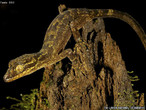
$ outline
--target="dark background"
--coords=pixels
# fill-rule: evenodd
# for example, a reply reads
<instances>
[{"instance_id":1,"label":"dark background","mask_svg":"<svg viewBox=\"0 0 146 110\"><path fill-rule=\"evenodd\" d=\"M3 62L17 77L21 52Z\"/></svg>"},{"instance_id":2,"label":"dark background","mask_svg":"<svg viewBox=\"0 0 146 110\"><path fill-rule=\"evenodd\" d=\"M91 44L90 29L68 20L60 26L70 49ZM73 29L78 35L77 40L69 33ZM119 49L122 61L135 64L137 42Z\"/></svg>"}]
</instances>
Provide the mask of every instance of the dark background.
<instances>
[{"instance_id":1,"label":"dark background","mask_svg":"<svg viewBox=\"0 0 146 110\"><path fill-rule=\"evenodd\" d=\"M6 100L6 96L10 96L20 98L20 94L26 94L30 93L30 89L39 88L40 83L42 79L43 71L44 69L39 70L33 74L10 83L4 83L3 79L3 75L4 75L8 67L8 62L13 59L23 54L27 53L31 53L39 51L43 43L45 33L48 26L58 13L58 8L59 4L65 3L67 7L72 8L92 8L96 9L111 8L129 13L131 15L140 23L144 30L146 30L146 20L145 22L146 17L145 14L146 8L141 5L146 3L137 3L138 1L128 3L124 1L120 2L120 1L115 2L109 1L102 1L97 0L93 1L90 0L86 1L79 1L69 0L66 2L61 0L51 1L49 2L40 2L42 1L30 2L14 1L13 0L14 4L0 4L0 108L4 106L8 106L14 102ZM135 83L134 89L141 91L139 92L144 92L145 84L144 79L145 81L145 51L142 45L140 40L136 34L129 25L120 20L114 19L105 19L106 31L110 33L112 37L116 41L120 48L122 53L123 60L125 61L126 65L128 71L134 71L136 75L138 75L141 80Z\"/></svg>"}]
</instances>

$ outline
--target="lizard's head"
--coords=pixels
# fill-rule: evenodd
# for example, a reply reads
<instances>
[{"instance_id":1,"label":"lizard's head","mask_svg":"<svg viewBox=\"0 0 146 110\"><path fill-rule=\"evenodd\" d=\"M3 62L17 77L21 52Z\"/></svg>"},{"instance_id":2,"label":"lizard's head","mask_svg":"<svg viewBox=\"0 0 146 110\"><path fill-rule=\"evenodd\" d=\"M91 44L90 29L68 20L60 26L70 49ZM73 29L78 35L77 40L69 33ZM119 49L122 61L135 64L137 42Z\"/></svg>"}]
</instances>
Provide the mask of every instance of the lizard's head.
<instances>
[{"instance_id":1,"label":"lizard's head","mask_svg":"<svg viewBox=\"0 0 146 110\"><path fill-rule=\"evenodd\" d=\"M4 76L4 81L6 82L10 82L22 77L30 74L34 71L36 63L36 59L34 58L34 54L26 54L24 55L23 55L14 59L9 62L9 67L5 75Z\"/></svg>"}]
</instances>

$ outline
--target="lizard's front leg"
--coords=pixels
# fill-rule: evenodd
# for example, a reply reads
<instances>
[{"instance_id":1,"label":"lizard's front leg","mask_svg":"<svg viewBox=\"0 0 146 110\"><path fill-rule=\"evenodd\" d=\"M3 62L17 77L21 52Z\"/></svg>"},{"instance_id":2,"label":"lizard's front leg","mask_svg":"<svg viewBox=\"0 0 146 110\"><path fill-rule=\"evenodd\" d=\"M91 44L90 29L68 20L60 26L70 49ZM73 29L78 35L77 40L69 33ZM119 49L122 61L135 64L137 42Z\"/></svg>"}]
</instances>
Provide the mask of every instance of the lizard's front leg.
<instances>
[{"instance_id":1,"label":"lizard's front leg","mask_svg":"<svg viewBox=\"0 0 146 110\"><path fill-rule=\"evenodd\" d=\"M66 58L67 56L72 63L75 59L75 55L74 55L72 50L70 49L65 49L67 50L63 50L60 54L55 56L52 61L52 63L48 62L49 64L53 64L60 61L65 58Z\"/></svg>"}]
</instances>

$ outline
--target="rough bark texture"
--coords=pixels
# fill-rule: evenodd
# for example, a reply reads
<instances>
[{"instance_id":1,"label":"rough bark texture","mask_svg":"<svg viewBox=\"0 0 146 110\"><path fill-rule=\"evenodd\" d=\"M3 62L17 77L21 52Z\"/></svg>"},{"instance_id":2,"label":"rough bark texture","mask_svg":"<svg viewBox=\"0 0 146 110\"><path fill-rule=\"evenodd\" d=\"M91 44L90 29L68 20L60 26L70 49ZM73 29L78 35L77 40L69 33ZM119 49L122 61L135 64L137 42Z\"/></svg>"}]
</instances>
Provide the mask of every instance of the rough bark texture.
<instances>
[{"instance_id":1,"label":"rough bark texture","mask_svg":"<svg viewBox=\"0 0 146 110\"><path fill-rule=\"evenodd\" d=\"M120 50L115 41L113 41L109 33L105 33L104 23L102 19L96 19L87 23L80 31L83 41L74 45L73 51L76 57L72 63L67 58L60 62L55 65L49 66L45 68L43 79L40 86L40 97L37 101L37 105L36 109L43 110L102 110L107 109L104 107L114 107L112 106L119 107L144 106L144 95L136 102L130 80L126 69L125 64L122 58Z\"/></svg>"}]
</instances>

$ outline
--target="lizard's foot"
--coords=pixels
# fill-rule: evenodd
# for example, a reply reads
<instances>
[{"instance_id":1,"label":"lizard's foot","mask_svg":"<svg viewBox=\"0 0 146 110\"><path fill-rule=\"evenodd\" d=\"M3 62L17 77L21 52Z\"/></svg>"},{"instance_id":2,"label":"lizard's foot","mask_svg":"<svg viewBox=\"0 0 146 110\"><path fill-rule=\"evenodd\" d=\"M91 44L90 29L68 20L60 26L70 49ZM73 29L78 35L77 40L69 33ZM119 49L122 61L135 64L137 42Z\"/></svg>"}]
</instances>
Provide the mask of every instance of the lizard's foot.
<instances>
[{"instance_id":1,"label":"lizard's foot","mask_svg":"<svg viewBox=\"0 0 146 110\"><path fill-rule=\"evenodd\" d=\"M58 7L59 14L61 14L66 8L67 7L63 4L60 4Z\"/></svg>"}]
</instances>

